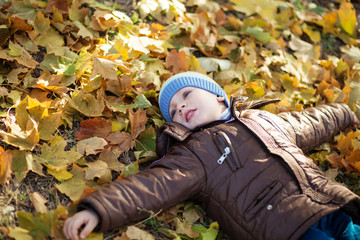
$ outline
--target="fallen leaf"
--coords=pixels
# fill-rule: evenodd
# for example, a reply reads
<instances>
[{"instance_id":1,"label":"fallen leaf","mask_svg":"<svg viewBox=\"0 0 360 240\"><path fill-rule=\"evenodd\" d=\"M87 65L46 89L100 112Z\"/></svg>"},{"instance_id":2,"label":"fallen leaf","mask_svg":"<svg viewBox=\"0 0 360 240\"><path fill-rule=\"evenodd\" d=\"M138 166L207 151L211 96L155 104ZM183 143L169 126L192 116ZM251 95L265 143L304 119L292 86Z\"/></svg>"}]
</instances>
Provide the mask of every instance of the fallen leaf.
<instances>
[{"instance_id":1,"label":"fallen leaf","mask_svg":"<svg viewBox=\"0 0 360 240\"><path fill-rule=\"evenodd\" d=\"M85 173L85 179L87 180L91 180L95 178L99 178L101 181L101 183L105 183L110 182L112 178L111 171L109 167L106 162L99 160L96 161L87 163L88 168Z\"/></svg>"},{"instance_id":2,"label":"fallen leaf","mask_svg":"<svg viewBox=\"0 0 360 240\"><path fill-rule=\"evenodd\" d=\"M11 166L12 160L11 155L0 146L0 185L3 185L8 183L11 177L12 172L11 170Z\"/></svg>"},{"instance_id":3,"label":"fallen leaf","mask_svg":"<svg viewBox=\"0 0 360 240\"><path fill-rule=\"evenodd\" d=\"M176 218L175 217L175 221L176 233L180 234L184 234L191 238L195 238L199 237L199 233L192 229L192 223L185 221L180 220L182 219Z\"/></svg>"},{"instance_id":4,"label":"fallen leaf","mask_svg":"<svg viewBox=\"0 0 360 240\"><path fill-rule=\"evenodd\" d=\"M326 157L327 160L333 168L342 168L344 167L343 162L343 158L336 153L333 153L327 156Z\"/></svg>"},{"instance_id":5,"label":"fallen leaf","mask_svg":"<svg viewBox=\"0 0 360 240\"><path fill-rule=\"evenodd\" d=\"M146 112L147 111L139 109L134 113L132 109L129 109L129 119L131 126L131 134L134 139L138 137L141 132L145 130L145 124L147 123L147 119Z\"/></svg>"},{"instance_id":6,"label":"fallen leaf","mask_svg":"<svg viewBox=\"0 0 360 240\"><path fill-rule=\"evenodd\" d=\"M44 175L42 171L43 168L41 164L36 161L32 153L31 152L16 150L10 150L9 153L12 157L12 162L11 167L13 172L14 172L16 180L19 182L24 179L29 171L35 172L36 173L41 176L43 176Z\"/></svg>"},{"instance_id":7,"label":"fallen leaf","mask_svg":"<svg viewBox=\"0 0 360 240\"><path fill-rule=\"evenodd\" d=\"M351 3L352 2L342 1L339 8L338 12L340 23L341 28L347 33L352 36L355 34L357 23L356 12Z\"/></svg>"},{"instance_id":8,"label":"fallen leaf","mask_svg":"<svg viewBox=\"0 0 360 240\"><path fill-rule=\"evenodd\" d=\"M105 138L110 134L112 127L112 123L109 121L103 118L94 118L86 120L80 122L81 127L79 131L75 132L74 135L75 136L77 140L83 140L88 138L95 137Z\"/></svg>"},{"instance_id":9,"label":"fallen leaf","mask_svg":"<svg viewBox=\"0 0 360 240\"><path fill-rule=\"evenodd\" d=\"M101 96L98 96L98 98L94 97L92 94L88 93L84 93L80 91L74 91L71 98L68 103L71 107L77 110L81 113L87 116L95 117L102 116L102 113L105 107L104 102Z\"/></svg>"},{"instance_id":10,"label":"fallen leaf","mask_svg":"<svg viewBox=\"0 0 360 240\"><path fill-rule=\"evenodd\" d=\"M207 230L203 225L194 225L193 228L195 231L199 232L203 240L204 239L211 240L215 240L217 235L218 235L219 229L219 224L216 222L212 222Z\"/></svg>"},{"instance_id":11,"label":"fallen leaf","mask_svg":"<svg viewBox=\"0 0 360 240\"><path fill-rule=\"evenodd\" d=\"M73 149L67 151L65 150L67 143L62 137L57 135L53 137L53 138L49 143L49 145L43 145L40 152L39 156L35 157L38 162L44 165L53 172L60 172L67 169L70 164L80 159L81 155Z\"/></svg>"},{"instance_id":12,"label":"fallen leaf","mask_svg":"<svg viewBox=\"0 0 360 240\"><path fill-rule=\"evenodd\" d=\"M14 227L16 228L10 228L9 236L12 238L14 238L16 240L32 240L33 238L29 233L29 231L23 228L19 227Z\"/></svg>"},{"instance_id":13,"label":"fallen leaf","mask_svg":"<svg viewBox=\"0 0 360 240\"><path fill-rule=\"evenodd\" d=\"M84 182L85 174L84 169L76 165L73 165L73 169L70 171L73 176L71 179L63 181L62 183L58 184L54 186L62 193L68 196L72 201L76 201L79 200L83 193L85 189L85 180Z\"/></svg>"},{"instance_id":14,"label":"fallen leaf","mask_svg":"<svg viewBox=\"0 0 360 240\"><path fill-rule=\"evenodd\" d=\"M134 226L128 226L126 231L126 235L131 239L142 240L155 240L155 237L151 234Z\"/></svg>"},{"instance_id":15,"label":"fallen leaf","mask_svg":"<svg viewBox=\"0 0 360 240\"><path fill-rule=\"evenodd\" d=\"M121 152L123 152L127 151L134 146L134 141L131 135L128 133L124 131L117 131L119 132L112 133L105 139L110 142L109 143L109 144L114 145L117 150Z\"/></svg>"},{"instance_id":16,"label":"fallen leaf","mask_svg":"<svg viewBox=\"0 0 360 240\"><path fill-rule=\"evenodd\" d=\"M108 144L106 140L103 138L95 137L91 137L77 142L77 151L82 155L96 154L98 151L104 149L104 147Z\"/></svg>"},{"instance_id":17,"label":"fallen leaf","mask_svg":"<svg viewBox=\"0 0 360 240\"><path fill-rule=\"evenodd\" d=\"M107 60L109 59L99 58L95 57L93 61L94 61L94 68L92 73L94 76L98 74L99 74L105 78L106 79L113 80L117 80L117 73L115 68L117 65L117 63L113 61Z\"/></svg>"},{"instance_id":18,"label":"fallen leaf","mask_svg":"<svg viewBox=\"0 0 360 240\"><path fill-rule=\"evenodd\" d=\"M338 182L336 181L336 177L337 177L339 173L339 169L337 168L331 168L326 171L324 173L325 176L334 182Z\"/></svg>"},{"instance_id":19,"label":"fallen leaf","mask_svg":"<svg viewBox=\"0 0 360 240\"><path fill-rule=\"evenodd\" d=\"M44 204L48 202L47 201L41 194L37 192L34 192L30 194L30 198L33 205L36 211L37 212L44 213L48 212L48 207Z\"/></svg>"},{"instance_id":20,"label":"fallen leaf","mask_svg":"<svg viewBox=\"0 0 360 240\"><path fill-rule=\"evenodd\" d=\"M337 138L337 143L338 143L336 147L340 151L343 156L348 156L352 154L353 148L352 140L356 138L360 135L360 132L350 132L345 135L342 133L340 133L340 135L338 139Z\"/></svg>"},{"instance_id":21,"label":"fallen leaf","mask_svg":"<svg viewBox=\"0 0 360 240\"><path fill-rule=\"evenodd\" d=\"M183 71L188 71L190 66L189 65L189 60L185 53L182 51L179 52L174 49L167 55L166 60L166 67L167 69L171 69L174 74L179 73Z\"/></svg>"},{"instance_id":22,"label":"fallen leaf","mask_svg":"<svg viewBox=\"0 0 360 240\"><path fill-rule=\"evenodd\" d=\"M21 150L33 150L35 146L39 141L39 135L37 127L38 127L37 123L31 118L30 117L26 123L25 129L23 131L15 122L15 121L10 118L7 118L6 125L10 132L0 131L0 135L3 137L3 141L9 144L19 148Z\"/></svg>"}]
</instances>

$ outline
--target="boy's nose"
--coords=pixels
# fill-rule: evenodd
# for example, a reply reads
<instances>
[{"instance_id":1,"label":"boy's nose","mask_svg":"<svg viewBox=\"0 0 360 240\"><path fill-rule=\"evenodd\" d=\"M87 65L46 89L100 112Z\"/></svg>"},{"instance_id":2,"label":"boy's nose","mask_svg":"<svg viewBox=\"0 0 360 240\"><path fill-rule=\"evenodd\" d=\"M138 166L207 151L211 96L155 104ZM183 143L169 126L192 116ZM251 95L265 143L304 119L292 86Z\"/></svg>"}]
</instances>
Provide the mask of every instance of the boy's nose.
<instances>
[{"instance_id":1,"label":"boy's nose","mask_svg":"<svg viewBox=\"0 0 360 240\"><path fill-rule=\"evenodd\" d=\"M182 113L182 109L187 105L183 104L179 106L181 107L177 110L179 111L177 112Z\"/></svg>"}]
</instances>

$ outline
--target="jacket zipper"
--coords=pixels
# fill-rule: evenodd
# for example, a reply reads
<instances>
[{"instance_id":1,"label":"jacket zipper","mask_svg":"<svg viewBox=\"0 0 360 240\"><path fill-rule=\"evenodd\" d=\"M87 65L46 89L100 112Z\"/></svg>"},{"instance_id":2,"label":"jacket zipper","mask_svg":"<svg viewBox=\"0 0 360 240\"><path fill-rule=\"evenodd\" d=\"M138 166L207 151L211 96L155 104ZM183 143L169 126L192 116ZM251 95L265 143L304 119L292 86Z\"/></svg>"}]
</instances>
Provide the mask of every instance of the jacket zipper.
<instances>
[{"instance_id":1,"label":"jacket zipper","mask_svg":"<svg viewBox=\"0 0 360 240\"><path fill-rule=\"evenodd\" d=\"M225 147L227 148L224 148L224 152L221 157L217 160L218 164L219 164L221 165L224 161L230 152L231 152L229 147Z\"/></svg>"},{"instance_id":2,"label":"jacket zipper","mask_svg":"<svg viewBox=\"0 0 360 240\"><path fill-rule=\"evenodd\" d=\"M228 156L231 161L231 162L235 169L239 169L240 167L234 156L236 156L235 153L236 155L235 151L232 146L230 140L227 135L223 132L222 131L218 131L217 133L216 131L216 139L218 140L218 144L220 144L221 149L224 149L224 153L218 160L219 165L221 161L221 164Z\"/></svg>"}]
</instances>

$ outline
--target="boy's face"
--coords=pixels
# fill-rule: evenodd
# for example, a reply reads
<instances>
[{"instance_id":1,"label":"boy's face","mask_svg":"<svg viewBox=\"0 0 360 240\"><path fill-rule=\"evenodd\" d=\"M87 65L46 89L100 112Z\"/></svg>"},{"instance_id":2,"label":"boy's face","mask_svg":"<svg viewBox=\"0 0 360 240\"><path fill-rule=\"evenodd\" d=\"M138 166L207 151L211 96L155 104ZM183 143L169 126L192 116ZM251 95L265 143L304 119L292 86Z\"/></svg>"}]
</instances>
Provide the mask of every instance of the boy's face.
<instances>
[{"instance_id":1,"label":"boy's face","mask_svg":"<svg viewBox=\"0 0 360 240\"><path fill-rule=\"evenodd\" d=\"M178 91L171 99L169 109L170 115L173 121L179 123L192 130L201 125L217 120L222 113L226 108L223 97L218 97L214 94L202 89L194 87L185 87Z\"/></svg>"}]
</instances>

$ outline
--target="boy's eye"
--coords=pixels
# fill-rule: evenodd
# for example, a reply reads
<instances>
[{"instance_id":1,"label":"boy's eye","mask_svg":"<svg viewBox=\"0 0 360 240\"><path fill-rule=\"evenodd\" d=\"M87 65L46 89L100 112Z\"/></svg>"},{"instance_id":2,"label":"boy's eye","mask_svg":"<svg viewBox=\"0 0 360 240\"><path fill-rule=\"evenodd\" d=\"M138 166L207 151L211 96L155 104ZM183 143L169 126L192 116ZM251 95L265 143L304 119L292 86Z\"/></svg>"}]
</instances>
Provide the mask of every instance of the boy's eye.
<instances>
[{"instance_id":1,"label":"boy's eye","mask_svg":"<svg viewBox=\"0 0 360 240\"><path fill-rule=\"evenodd\" d=\"M183 93L184 100L191 92L191 91L187 91Z\"/></svg>"},{"instance_id":2,"label":"boy's eye","mask_svg":"<svg viewBox=\"0 0 360 240\"><path fill-rule=\"evenodd\" d=\"M172 110L170 114L171 118L173 118L176 113L176 110Z\"/></svg>"}]
</instances>

